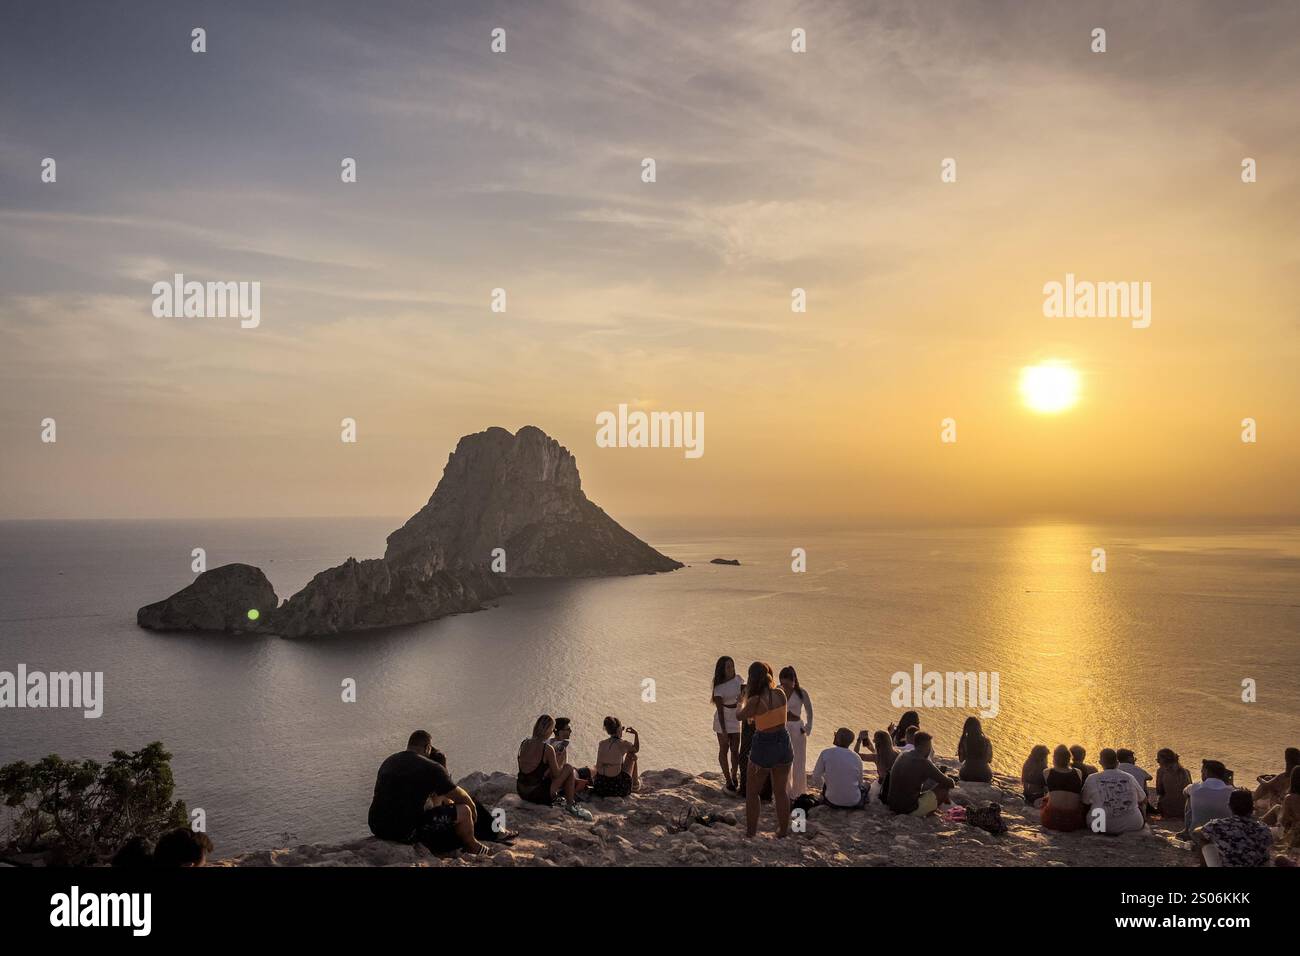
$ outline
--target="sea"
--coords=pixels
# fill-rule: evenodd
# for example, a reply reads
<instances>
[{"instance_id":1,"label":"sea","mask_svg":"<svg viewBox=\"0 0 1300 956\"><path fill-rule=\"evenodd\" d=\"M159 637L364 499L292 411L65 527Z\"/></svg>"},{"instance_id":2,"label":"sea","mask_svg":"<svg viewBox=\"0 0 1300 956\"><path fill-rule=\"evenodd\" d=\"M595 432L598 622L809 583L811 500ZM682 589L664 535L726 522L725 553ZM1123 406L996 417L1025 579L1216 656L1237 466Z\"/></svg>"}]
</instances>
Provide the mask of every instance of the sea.
<instances>
[{"instance_id":1,"label":"sea","mask_svg":"<svg viewBox=\"0 0 1300 956\"><path fill-rule=\"evenodd\" d=\"M321 570L347 559L380 556L397 517L215 521L0 521L0 671L103 671L103 714L92 719L75 710L0 709L0 764L50 755L100 759L159 740L171 754L178 798L203 811L218 854L363 837L376 768L418 728L429 730L456 778L477 770L513 770L515 749L542 712L573 719L572 763L593 762L606 714L639 729L643 769L717 770L710 692L716 658L731 655L741 671L754 659L795 667L814 707L808 766L838 728L879 730L901 715L899 673L997 674L996 714L982 718L1000 771L1017 774L1032 745L1083 744L1093 761L1101 747L1130 747L1149 771L1158 748L1174 748L1195 776L1202 758L1222 759L1242 784L1281 769L1283 748L1300 745L1300 527L1111 527L1049 522L990 528L708 529L696 522L648 520L625 526L687 567L673 573L606 579L523 581L485 610L406 627L312 639L149 632L135 626L135 611L193 581L192 549L204 548L208 567L239 561L263 567L282 600ZM940 753L953 753L963 720L982 709L948 700L918 710ZM740 560L740 566L710 564L717 557Z\"/></svg>"}]
</instances>

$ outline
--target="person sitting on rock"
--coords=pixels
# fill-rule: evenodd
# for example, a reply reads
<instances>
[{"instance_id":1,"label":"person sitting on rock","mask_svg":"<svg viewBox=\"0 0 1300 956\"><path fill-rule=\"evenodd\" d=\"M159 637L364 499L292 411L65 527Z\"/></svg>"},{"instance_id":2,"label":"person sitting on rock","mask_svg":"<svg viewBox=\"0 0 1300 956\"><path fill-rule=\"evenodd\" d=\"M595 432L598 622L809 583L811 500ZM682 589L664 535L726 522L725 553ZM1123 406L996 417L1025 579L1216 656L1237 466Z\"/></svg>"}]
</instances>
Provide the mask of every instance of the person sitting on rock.
<instances>
[{"instance_id":1,"label":"person sitting on rock","mask_svg":"<svg viewBox=\"0 0 1300 956\"><path fill-rule=\"evenodd\" d=\"M899 753L913 752L915 748L915 737L920 732L918 726L913 725L905 729L903 737L903 745L900 749Z\"/></svg>"},{"instance_id":2,"label":"person sitting on rock","mask_svg":"<svg viewBox=\"0 0 1300 956\"><path fill-rule=\"evenodd\" d=\"M891 735L894 745L901 748L906 742L906 731L913 726L919 730L919 715L915 710L904 712L897 725L891 723L888 727L888 731Z\"/></svg>"},{"instance_id":3,"label":"person sitting on rock","mask_svg":"<svg viewBox=\"0 0 1300 956\"><path fill-rule=\"evenodd\" d=\"M592 779L592 794L601 797L626 797L639 787L638 762L637 756L640 747L639 736L635 728L627 727L625 731L633 736L633 742L623 740L624 727L617 717L607 716L603 724L608 737L598 745L597 758Z\"/></svg>"},{"instance_id":4,"label":"person sitting on rock","mask_svg":"<svg viewBox=\"0 0 1300 956\"><path fill-rule=\"evenodd\" d=\"M1118 769L1130 774L1141 787L1144 797L1143 811L1145 815L1150 806L1148 785L1153 778L1149 773L1136 765L1135 754L1131 749L1117 748L1116 753L1119 761Z\"/></svg>"},{"instance_id":5,"label":"person sitting on rock","mask_svg":"<svg viewBox=\"0 0 1300 956\"><path fill-rule=\"evenodd\" d=\"M822 789L821 804L840 809L860 809L865 805L868 791L863 782L863 762L874 758L874 754L862 755L860 751L848 749L855 739L851 729L842 727L835 732L833 746L822 750L809 780L812 787ZM856 738L859 746L864 742L865 730Z\"/></svg>"},{"instance_id":6,"label":"person sitting on rock","mask_svg":"<svg viewBox=\"0 0 1300 956\"><path fill-rule=\"evenodd\" d=\"M561 764L568 764L568 751L572 734L571 719L566 717L556 717L553 735L547 742L555 749L557 757ZM590 767L576 767L575 793L581 793L590 787L592 773Z\"/></svg>"},{"instance_id":7,"label":"person sitting on rock","mask_svg":"<svg viewBox=\"0 0 1300 956\"><path fill-rule=\"evenodd\" d=\"M899 752L894 746L892 737L888 731L880 730L871 735L868 730L861 730L854 747L864 762L870 762L876 765L877 780L882 781L888 773ZM866 745L868 753L860 754L860 747ZM869 736L872 743L867 743Z\"/></svg>"},{"instance_id":8,"label":"person sitting on rock","mask_svg":"<svg viewBox=\"0 0 1300 956\"><path fill-rule=\"evenodd\" d=\"M1099 772L1097 767L1086 763L1085 760L1087 753L1086 749L1080 745L1076 744L1071 746L1069 750L1071 757L1071 765L1080 771L1085 781L1089 775Z\"/></svg>"},{"instance_id":9,"label":"person sitting on rock","mask_svg":"<svg viewBox=\"0 0 1300 956\"><path fill-rule=\"evenodd\" d=\"M1291 776L1294 769L1300 765L1300 748L1289 747L1284 752L1285 770L1268 778L1261 777L1253 796L1254 800L1262 804L1260 810L1267 811L1281 804L1289 790Z\"/></svg>"},{"instance_id":10,"label":"person sitting on rock","mask_svg":"<svg viewBox=\"0 0 1300 956\"><path fill-rule=\"evenodd\" d=\"M1038 807L1047 794L1046 778L1049 758L1049 749L1044 745L1035 745L1023 765L1021 779L1023 791L1023 798L1027 806Z\"/></svg>"},{"instance_id":11,"label":"person sitting on rock","mask_svg":"<svg viewBox=\"0 0 1300 956\"><path fill-rule=\"evenodd\" d=\"M406 750L391 755L380 765L368 814L368 826L377 838L404 843L420 842L434 853L458 849L477 855L485 855L490 851L475 838L476 809L472 797L453 782L444 765L432 759L433 750L431 734L419 729L410 735Z\"/></svg>"},{"instance_id":12,"label":"person sitting on rock","mask_svg":"<svg viewBox=\"0 0 1300 956\"><path fill-rule=\"evenodd\" d=\"M1221 761L1203 760L1201 769L1202 781L1186 788L1185 793L1187 798L1185 829L1179 838L1190 839L1198 848L1201 840L1198 834L1201 828L1212 819L1227 817L1232 813L1227 804L1234 789L1230 781L1231 773Z\"/></svg>"},{"instance_id":13,"label":"person sitting on rock","mask_svg":"<svg viewBox=\"0 0 1300 956\"><path fill-rule=\"evenodd\" d=\"M488 841L509 844L519 837L519 832L506 829L493 818L492 811L475 796L470 796L474 808L475 836L480 842ZM430 751L430 759L439 764L450 774L449 764L444 753L435 746ZM447 797L430 797L430 804L455 802Z\"/></svg>"},{"instance_id":14,"label":"person sitting on rock","mask_svg":"<svg viewBox=\"0 0 1300 956\"><path fill-rule=\"evenodd\" d=\"M1204 864L1209 867L1256 867L1268 865L1272 856L1273 834L1266 824L1253 818L1255 802L1250 790L1234 789L1229 796L1228 805L1231 812L1229 816L1214 819L1205 824L1201 831L1203 842L1201 849Z\"/></svg>"},{"instance_id":15,"label":"person sitting on rock","mask_svg":"<svg viewBox=\"0 0 1300 956\"><path fill-rule=\"evenodd\" d=\"M1087 776L1083 783L1080 796L1084 809L1084 817L1094 832L1114 835L1141 830L1145 825L1143 807L1145 792L1134 777L1118 768L1118 756L1115 750L1106 747L1099 753L1100 771Z\"/></svg>"},{"instance_id":16,"label":"person sitting on rock","mask_svg":"<svg viewBox=\"0 0 1300 956\"><path fill-rule=\"evenodd\" d=\"M1183 819L1185 812L1186 800L1185 791L1192 783L1190 772L1181 765L1179 755L1170 748L1161 748L1156 755L1157 765L1155 807L1162 819Z\"/></svg>"},{"instance_id":17,"label":"person sitting on rock","mask_svg":"<svg viewBox=\"0 0 1300 956\"><path fill-rule=\"evenodd\" d=\"M516 786L518 795L525 801L545 806L557 806L580 818L591 819L590 813L576 804L576 788L577 774L574 767L560 761L553 746L548 741L554 731L555 719L546 713L536 720L530 737L521 742L517 755L518 772Z\"/></svg>"},{"instance_id":18,"label":"person sitting on rock","mask_svg":"<svg viewBox=\"0 0 1300 956\"><path fill-rule=\"evenodd\" d=\"M205 865L209 854L213 848L212 842L206 833L187 827L180 827L166 833L158 840L152 855L152 865L156 867L200 867Z\"/></svg>"},{"instance_id":19,"label":"person sitting on rock","mask_svg":"<svg viewBox=\"0 0 1300 956\"><path fill-rule=\"evenodd\" d=\"M1074 831L1082 827L1084 823L1081 794L1084 781L1082 772L1079 768L1071 766L1071 751L1062 743L1054 749L1052 756L1052 766L1044 776L1047 793L1041 808L1041 823L1044 828L1064 832Z\"/></svg>"},{"instance_id":20,"label":"person sitting on rock","mask_svg":"<svg viewBox=\"0 0 1300 956\"><path fill-rule=\"evenodd\" d=\"M956 753L960 764L958 776L961 781L991 783L993 778L991 763L993 752L991 741L984 735L980 720L974 716L966 718Z\"/></svg>"},{"instance_id":21,"label":"person sitting on rock","mask_svg":"<svg viewBox=\"0 0 1300 956\"><path fill-rule=\"evenodd\" d=\"M1300 847L1300 765L1291 770L1289 792L1284 796L1281 804L1271 809L1263 818L1265 823L1276 828L1274 833L1285 847Z\"/></svg>"},{"instance_id":22,"label":"person sitting on rock","mask_svg":"<svg viewBox=\"0 0 1300 956\"><path fill-rule=\"evenodd\" d=\"M954 782L931 761L932 739L929 733L917 732L913 739L913 749L900 754L889 771L888 805L895 813L926 816L937 811L946 802Z\"/></svg>"}]
</instances>

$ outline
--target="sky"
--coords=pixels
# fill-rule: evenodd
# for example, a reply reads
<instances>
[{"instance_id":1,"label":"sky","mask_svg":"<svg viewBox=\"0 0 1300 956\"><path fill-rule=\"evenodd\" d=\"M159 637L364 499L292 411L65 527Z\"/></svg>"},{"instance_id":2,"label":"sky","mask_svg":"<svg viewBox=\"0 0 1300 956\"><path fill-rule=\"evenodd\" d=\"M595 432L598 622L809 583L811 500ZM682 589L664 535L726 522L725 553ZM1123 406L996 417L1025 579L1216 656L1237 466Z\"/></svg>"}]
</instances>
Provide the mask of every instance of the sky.
<instances>
[{"instance_id":1,"label":"sky","mask_svg":"<svg viewBox=\"0 0 1300 956\"><path fill-rule=\"evenodd\" d=\"M459 436L494 426L538 425L575 453L588 495L616 517L850 522L1294 519L1300 470L1300 235L1300 6L1290 3L653 2L85 3L7 1L0 19L0 518L409 515L425 502ZM155 318L152 285L177 273L196 280L260 282L260 325L244 330L236 318ZM619 406L705 415L706 452L596 446L596 416ZM1045 317L1043 285L1070 274L1093 281L1151 282L1151 326L1137 329L1125 317ZM1070 362L1082 379L1078 405L1055 416L1033 413L1016 391L1021 368L1049 359ZM207 30L207 52L191 52L192 28ZM357 160L357 182L341 182L342 158ZM340 441L342 419L357 421L357 442ZM791 311L791 289L806 290L807 312ZM1257 182L1241 182L1244 157L1256 160ZM506 312L491 311L492 289L506 289ZM1240 440L1245 417L1257 421L1257 442ZM42 182L43 158L56 159L57 181ZM495 27L506 30L506 53L490 50ZM956 182L941 181L943 159L956 159ZM793 29L805 30L806 53L791 52ZM42 442L43 419L56 420L57 441ZM1096 27L1106 29L1106 52L1091 52ZM655 182L642 181L644 158L655 159Z\"/></svg>"}]
</instances>

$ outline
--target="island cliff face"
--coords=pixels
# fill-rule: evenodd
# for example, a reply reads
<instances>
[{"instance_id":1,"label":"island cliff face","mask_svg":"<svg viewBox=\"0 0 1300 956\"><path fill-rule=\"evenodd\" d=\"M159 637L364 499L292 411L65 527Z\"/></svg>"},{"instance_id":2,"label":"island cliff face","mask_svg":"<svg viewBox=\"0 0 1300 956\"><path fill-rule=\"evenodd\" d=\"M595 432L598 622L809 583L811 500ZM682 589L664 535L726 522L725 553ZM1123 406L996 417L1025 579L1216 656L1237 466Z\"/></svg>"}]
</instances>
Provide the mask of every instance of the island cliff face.
<instances>
[{"instance_id":1,"label":"island cliff face","mask_svg":"<svg viewBox=\"0 0 1300 956\"><path fill-rule=\"evenodd\" d=\"M142 627L157 630L192 630L237 633L269 630L266 616L275 610L279 602L272 585L260 569L246 564L233 563L203 572L189 585L165 600L140 608L137 613L137 624ZM257 611L256 619L250 619L249 611Z\"/></svg>"},{"instance_id":2,"label":"island cliff face","mask_svg":"<svg viewBox=\"0 0 1300 956\"><path fill-rule=\"evenodd\" d=\"M490 566L494 549L503 549L506 577L583 577L650 573L679 569L682 565L655 550L621 527L583 493L575 459L569 451L536 427L526 426L513 435L501 427L462 437L428 503L387 539L386 561L409 564Z\"/></svg>"},{"instance_id":3,"label":"island cliff face","mask_svg":"<svg viewBox=\"0 0 1300 956\"><path fill-rule=\"evenodd\" d=\"M228 565L205 573L185 590L137 612L139 626L162 630L262 630L290 637L330 634L413 623L480 608L485 601L509 592L508 577L586 577L654 573L683 567L622 528L583 494L575 459L567 449L532 425L514 434L496 427L460 439L429 502L388 539L385 557L360 561L350 557L344 564L321 572L276 610L263 610L258 627L235 618L253 607L275 608L275 596L261 571L246 565ZM247 603L254 596L264 603Z\"/></svg>"}]
</instances>

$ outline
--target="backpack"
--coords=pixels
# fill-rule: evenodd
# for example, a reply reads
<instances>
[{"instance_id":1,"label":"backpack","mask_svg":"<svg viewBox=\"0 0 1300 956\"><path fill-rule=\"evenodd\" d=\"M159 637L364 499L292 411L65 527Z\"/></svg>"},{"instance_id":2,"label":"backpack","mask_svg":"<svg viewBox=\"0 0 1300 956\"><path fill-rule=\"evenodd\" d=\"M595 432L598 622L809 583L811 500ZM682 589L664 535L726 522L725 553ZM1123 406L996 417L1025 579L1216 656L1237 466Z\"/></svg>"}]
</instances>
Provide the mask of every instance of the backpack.
<instances>
[{"instance_id":1,"label":"backpack","mask_svg":"<svg viewBox=\"0 0 1300 956\"><path fill-rule=\"evenodd\" d=\"M970 807L966 808L965 822L970 825L994 834L1006 833L1008 829L1001 819L1001 807L999 803L990 802L982 807Z\"/></svg>"}]
</instances>

